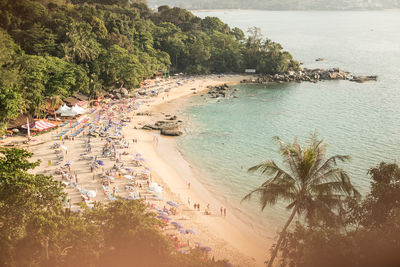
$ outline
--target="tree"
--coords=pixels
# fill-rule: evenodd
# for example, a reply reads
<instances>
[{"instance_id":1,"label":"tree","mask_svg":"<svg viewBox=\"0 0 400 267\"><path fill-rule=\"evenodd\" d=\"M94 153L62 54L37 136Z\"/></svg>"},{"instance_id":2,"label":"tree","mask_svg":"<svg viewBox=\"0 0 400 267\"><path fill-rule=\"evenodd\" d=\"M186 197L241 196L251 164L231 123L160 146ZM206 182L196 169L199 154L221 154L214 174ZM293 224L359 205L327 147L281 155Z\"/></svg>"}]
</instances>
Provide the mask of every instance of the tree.
<instances>
[{"instance_id":1,"label":"tree","mask_svg":"<svg viewBox=\"0 0 400 267\"><path fill-rule=\"evenodd\" d=\"M64 195L60 182L54 181L51 177L40 174L35 175L28 172L30 170L38 166L40 162L31 162L28 160L33 154L28 152L23 149L10 149L0 148L0 221L1 225L0 230L0 265L5 266L11 264L10 259L14 247L17 241L25 235L27 223L35 216L43 210L51 211L60 209Z\"/></svg>"},{"instance_id":2,"label":"tree","mask_svg":"<svg viewBox=\"0 0 400 267\"><path fill-rule=\"evenodd\" d=\"M362 201L350 198L346 201L343 212L339 213L343 223L335 225L322 225L315 227L302 223L297 223L295 229L287 234L281 248L282 256L280 266L300 267L317 266L336 267L334 266L353 267L399 266L400 256L398 252L400 248L400 169L397 164L383 162L367 171L371 179L372 177L370 191Z\"/></svg>"},{"instance_id":3,"label":"tree","mask_svg":"<svg viewBox=\"0 0 400 267\"><path fill-rule=\"evenodd\" d=\"M99 55L101 51L100 46L96 39L96 35L93 33L92 28L88 23L71 23L68 28L67 36L68 42L63 45L64 55L64 59L69 62L75 62L80 63L95 60Z\"/></svg>"},{"instance_id":4,"label":"tree","mask_svg":"<svg viewBox=\"0 0 400 267\"><path fill-rule=\"evenodd\" d=\"M346 172L342 169L337 167L337 162L349 160L349 156L336 155L326 159L326 148L322 140L318 140L316 135L312 135L306 147L302 148L296 138L292 144L284 143L279 137L275 137L279 143L280 147L279 151L288 170L281 169L273 160L268 160L250 168L248 172L259 172L268 177L267 181L244 197L244 201L250 199L252 195L258 194L262 211L268 205L275 205L279 199L289 203L286 208L292 211L280 234L276 244L272 251L268 266L272 266L288 228L296 214L300 215L304 215L309 224L318 224L319 221L329 222L335 219L335 215L334 210L340 207L344 196L360 195L352 185Z\"/></svg>"},{"instance_id":5,"label":"tree","mask_svg":"<svg viewBox=\"0 0 400 267\"><path fill-rule=\"evenodd\" d=\"M110 49L107 50L107 53L101 56L98 63L100 64L101 73L100 77L104 82L107 87L111 87L118 84L125 84L129 88L134 88L138 86L140 82L144 77L144 67L140 62L137 56L129 53L126 49L122 48L117 45L113 45Z\"/></svg>"},{"instance_id":6,"label":"tree","mask_svg":"<svg viewBox=\"0 0 400 267\"><path fill-rule=\"evenodd\" d=\"M21 51L20 47L14 43L13 39L6 32L0 28L0 132L6 129L5 128L7 120L16 118L21 110L25 108L21 93L17 90L20 84L20 74L15 62L20 55Z\"/></svg>"}]
</instances>

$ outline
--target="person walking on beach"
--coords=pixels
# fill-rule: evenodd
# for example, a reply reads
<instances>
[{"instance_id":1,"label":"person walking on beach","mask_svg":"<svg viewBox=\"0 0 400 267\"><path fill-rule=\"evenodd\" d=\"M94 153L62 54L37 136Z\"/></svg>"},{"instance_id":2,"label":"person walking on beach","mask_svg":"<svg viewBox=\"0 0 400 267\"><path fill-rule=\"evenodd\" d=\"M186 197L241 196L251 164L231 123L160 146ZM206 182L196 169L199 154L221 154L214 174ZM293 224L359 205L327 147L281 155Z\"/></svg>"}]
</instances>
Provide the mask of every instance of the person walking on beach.
<instances>
[{"instance_id":1,"label":"person walking on beach","mask_svg":"<svg viewBox=\"0 0 400 267\"><path fill-rule=\"evenodd\" d=\"M226 217L226 208L224 208L224 217Z\"/></svg>"},{"instance_id":2,"label":"person walking on beach","mask_svg":"<svg viewBox=\"0 0 400 267\"><path fill-rule=\"evenodd\" d=\"M188 189L190 190L191 183L189 181L188 184Z\"/></svg>"},{"instance_id":3,"label":"person walking on beach","mask_svg":"<svg viewBox=\"0 0 400 267\"><path fill-rule=\"evenodd\" d=\"M200 204L198 202L197 206L199 212L200 210Z\"/></svg>"},{"instance_id":4,"label":"person walking on beach","mask_svg":"<svg viewBox=\"0 0 400 267\"><path fill-rule=\"evenodd\" d=\"M195 202L194 204L193 207L194 205L194 210L196 210L197 206L197 204Z\"/></svg>"},{"instance_id":5,"label":"person walking on beach","mask_svg":"<svg viewBox=\"0 0 400 267\"><path fill-rule=\"evenodd\" d=\"M220 210L220 214L222 217L223 213L223 208L221 206Z\"/></svg>"},{"instance_id":6,"label":"person walking on beach","mask_svg":"<svg viewBox=\"0 0 400 267\"><path fill-rule=\"evenodd\" d=\"M190 206L190 197L188 197L188 206Z\"/></svg>"}]
</instances>

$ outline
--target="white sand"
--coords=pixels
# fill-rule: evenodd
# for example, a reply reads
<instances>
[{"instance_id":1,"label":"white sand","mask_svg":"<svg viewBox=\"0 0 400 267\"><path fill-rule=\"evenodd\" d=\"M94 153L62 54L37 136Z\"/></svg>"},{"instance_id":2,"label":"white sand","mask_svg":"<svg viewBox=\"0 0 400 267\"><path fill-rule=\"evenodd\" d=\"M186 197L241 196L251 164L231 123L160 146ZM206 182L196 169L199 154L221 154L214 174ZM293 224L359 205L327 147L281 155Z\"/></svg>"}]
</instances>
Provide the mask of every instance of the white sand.
<instances>
[{"instance_id":1,"label":"white sand","mask_svg":"<svg viewBox=\"0 0 400 267\"><path fill-rule=\"evenodd\" d=\"M178 221L187 229L193 229L198 233L193 235L181 235L170 226L167 233L174 233L185 242L189 241L191 247L196 241L213 249L209 254L217 259L227 259L235 265L246 266L262 266L273 240L263 240L256 233L227 210L227 217L220 216L219 208L223 206L197 179L191 167L184 159L176 148L174 138L161 137L155 132L139 130L145 123L155 119L151 116L134 116L131 123L123 128L123 133L128 141L136 138L139 142L125 151L142 153L146 161L144 165L151 169L152 179L164 187L163 199L172 200L181 204L178 209L179 215L173 216L173 219ZM156 97L149 99L149 103L143 105L135 112L157 112L159 105L168 102L170 106L174 104L173 100L193 94L195 87L197 93L206 90L208 85L216 85L224 83L233 84L245 78L240 76L209 77L199 77L194 81L189 81L167 93L161 93ZM93 179L93 175L90 171L87 161L78 161L80 153L85 152L84 142L87 138L79 137L72 141L64 141L69 150L65 157L65 161L70 160L74 161L70 170L73 175L76 171L79 181L78 186L86 189L97 191L96 201L108 202L98 178ZM54 138L55 133L49 133L36 138L36 143L47 142L30 147L31 151L35 153L34 159L42 159L42 164L34 171L38 173L54 174L55 166L48 167L48 160L55 161L55 155L49 147L59 141ZM97 138L91 138L92 155L100 155L104 142ZM73 204L82 202L79 190L67 186L67 191ZM127 183L126 179L117 179L113 185L118 187L121 192L116 195L125 196L124 187ZM206 215L202 212L209 203L213 215ZM106 170L111 168L115 162L104 159ZM193 211L193 203L200 203L201 211ZM128 161L130 156L122 156L122 161ZM154 144L154 136L158 137L158 144ZM166 203L158 202L158 207L163 207ZM55 179L60 179L60 175L55 175ZM191 189L186 185L191 182ZM190 208L187 202L190 198Z\"/></svg>"}]
</instances>

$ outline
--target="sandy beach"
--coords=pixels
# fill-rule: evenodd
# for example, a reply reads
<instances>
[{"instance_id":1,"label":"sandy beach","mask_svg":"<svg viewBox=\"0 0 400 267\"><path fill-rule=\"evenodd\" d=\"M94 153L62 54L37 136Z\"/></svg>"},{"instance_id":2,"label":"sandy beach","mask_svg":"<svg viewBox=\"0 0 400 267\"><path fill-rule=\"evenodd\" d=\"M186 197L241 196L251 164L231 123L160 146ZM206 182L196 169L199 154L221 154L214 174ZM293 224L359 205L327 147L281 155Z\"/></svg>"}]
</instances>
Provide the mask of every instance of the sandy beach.
<instances>
[{"instance_id":1,"label":"sandy beach","mask_svg":"<svg viewBox=\"0 0 400 267\"><path fill-rule=\"evenodd\" d=\"M185 247L206 246L212 248L208 255L217 259L228 259L232 264L240 266L262 266L273 240L265 240L228 210L224 217L219 208L224 207L196 178L197 174L178 151L173 137L161 137L157 131L141 130L142 126L156 119L167 111L173 112L179 108L179 99L190 96L194 93L199 94L206 91L208 86L215 86L223 83L232 84L240 82L244 76L209 76L187 79L167 92L161 92L156 96L126 101L123 106L135 106L135 110L125 111L123 107L110 106L99 115L100 109L87 116L87 123L92 123L92 127L97 118L97 124L107 122L109 116L120 119L128 116L132 119L122 127L116 126L115 131L122 135L121 142L113 142L121 153L114 155L115 161L103 156L104 148L112 143L104 138L92 137L88 144L88 137L81 134L72 140L64 140L58 155L52 152L52 145L61 143L58 133L61 129L34 138L34 142L28 149L34 153L34 160L41 159L41 164L34 172L51 174L66 185L69 201L68 205L73 209L79 209L79 205L85 201L90 206L95 201L107 203L115 196L129 198L138 196L145 199L150 208L157 209L170 208L165 201L173 201L179 204L176 215L170 214L171 219L178 222L186 229L193 229L196 234L181 234L170 224L163 230L170 235L176 235ZM70 162L68 178L55 173L65 162ZM90 154L93 160L101 160L101 166L92 169L86 159ZM162 188L162 197L148 188L150 182ZM61 154L64 162L55 166L56 159ZM151 113L153 116L137 116L136 113ZM193 203L200 203L200 210L194 210ZM89 190L92 196L87 199L81 195L88 195ZM122 163L124 166L123 170L115 166ZM104 177L111 179L105 186ZM205 215L206 207L211 214ZM137 178L132 182L132 174ZM177 80L172 80L171 84L175 84ZM132 161L132 155L137 157ZM117 113L120 108L121 114Z\"/></svg>"}]
</instances>

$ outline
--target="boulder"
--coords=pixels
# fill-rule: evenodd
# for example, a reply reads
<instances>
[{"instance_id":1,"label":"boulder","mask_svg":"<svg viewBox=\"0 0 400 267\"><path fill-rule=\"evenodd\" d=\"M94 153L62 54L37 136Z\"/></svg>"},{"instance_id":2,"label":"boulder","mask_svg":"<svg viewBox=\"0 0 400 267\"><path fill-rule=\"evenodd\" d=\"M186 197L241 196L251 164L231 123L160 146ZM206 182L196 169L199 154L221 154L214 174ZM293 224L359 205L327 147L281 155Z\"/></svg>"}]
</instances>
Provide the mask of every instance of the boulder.
<instances>
[{"instance_id":1,"label":"boulder","mask_svg":"<svg viewBox=\"0 0 400 267\"><path fill-rule=\"evenodd\" d=\"M184 133L178 129L163 129L160 131L161 135L170 136L180 136Z\"/></svg>"}]
</instances>

